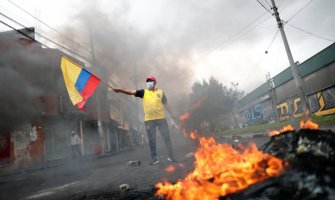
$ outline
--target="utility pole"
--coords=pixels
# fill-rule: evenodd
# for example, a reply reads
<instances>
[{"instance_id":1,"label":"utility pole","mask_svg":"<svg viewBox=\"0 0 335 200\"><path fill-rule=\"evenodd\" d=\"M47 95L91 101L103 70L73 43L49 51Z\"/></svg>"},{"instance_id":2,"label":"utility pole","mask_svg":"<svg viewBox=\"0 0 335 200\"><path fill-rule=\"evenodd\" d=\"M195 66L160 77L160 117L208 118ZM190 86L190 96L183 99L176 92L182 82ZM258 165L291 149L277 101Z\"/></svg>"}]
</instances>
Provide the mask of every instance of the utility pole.
<instances>
[{"instance_id":1,"label":"utility pole","mask_svg":"<svg viewBox=\"0 0 335 200\"><path fill-rule=\"evenodd\" d=\"M97 126L99 138L99 143L102 149L101 153L103 154L105 153L105 149L104 147L105 145L104 136L101 119L100 101L99 98L99 90L97 90L96 101ZM93 67L96 65L95 51L93 41L93 36L91 27L89 27L90 44L91 50L92 63Z\"/></svg>"},{"instance_id":2,"label":"utility pole","mask_svg":"<svg viewBox=\"0 0 335 200\"><path fill-rule=\"evenodd\" d=\"M273 79L272 79L269 71L265 76L266 76L266 78L268 85L270 93L270 97L272 105L273 112L274 116L274 120L276 120L278 117L276 106L277 103L274 91L274 86Z\"/></svg>"},{"instance_id":3,"label":"utility pole","mask_svg":"<svg viewBox=\"0 0 335 200\"><path fill-rule=\"evenodd\" d=\"M301 78L298 73L297 67L293 59L293 58L287 39L283 28L283 24L279 16L278 10L275 4L275 0L271 0L275 17L283 40L287 55L289 60L290 66L291 71L296 85L298 89L299 95L301 102L303 110L305 117L308 117L310 113L309 112L309 107L307 103L305 94L302 86L302 82Z\"/></svg>"}]
</instances>

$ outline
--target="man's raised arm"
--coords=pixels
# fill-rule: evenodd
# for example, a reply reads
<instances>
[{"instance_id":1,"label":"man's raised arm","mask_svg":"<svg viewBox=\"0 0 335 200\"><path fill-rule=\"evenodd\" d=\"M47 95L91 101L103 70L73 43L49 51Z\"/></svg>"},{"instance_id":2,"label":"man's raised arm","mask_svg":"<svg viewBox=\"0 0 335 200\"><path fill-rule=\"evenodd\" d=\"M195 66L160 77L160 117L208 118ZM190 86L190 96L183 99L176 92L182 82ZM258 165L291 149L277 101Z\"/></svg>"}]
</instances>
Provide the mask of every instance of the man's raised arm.
<instances>
[{"instance_id":1,"label":"man's raised arm","mask_svg":"<svg viewBox=\"0 0 335 200\"><path fill-rule=\"evenodd\" d=\"M117 93L121 93L129 95L135 95L136 94L136 90L127 90L118 88L114 88L113 91Z\"/></svg>"}]
</instances>

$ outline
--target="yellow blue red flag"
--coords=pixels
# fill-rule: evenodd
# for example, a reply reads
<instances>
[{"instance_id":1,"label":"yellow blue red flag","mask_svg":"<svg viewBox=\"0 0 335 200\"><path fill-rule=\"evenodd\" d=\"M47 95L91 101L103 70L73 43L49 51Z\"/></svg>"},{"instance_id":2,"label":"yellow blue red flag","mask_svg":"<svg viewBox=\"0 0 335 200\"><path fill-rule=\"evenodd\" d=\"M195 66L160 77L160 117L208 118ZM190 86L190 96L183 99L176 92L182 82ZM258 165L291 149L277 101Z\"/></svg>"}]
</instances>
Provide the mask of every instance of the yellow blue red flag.
<instances>
[{"instance_id":1,"label":"yellow blue red flag","mask_svg":"<svg viewBox=\"0 0 335 200\"><path fill-rule=\"evenodd\" d=\"M63 56L61 58L61 68L68 93L72 103L78 108L84 111L85 111L85 104L89 97L93 94L100 82L100 79L83 68L78 64L71 60Z\"/></svg>"}]
</instances>

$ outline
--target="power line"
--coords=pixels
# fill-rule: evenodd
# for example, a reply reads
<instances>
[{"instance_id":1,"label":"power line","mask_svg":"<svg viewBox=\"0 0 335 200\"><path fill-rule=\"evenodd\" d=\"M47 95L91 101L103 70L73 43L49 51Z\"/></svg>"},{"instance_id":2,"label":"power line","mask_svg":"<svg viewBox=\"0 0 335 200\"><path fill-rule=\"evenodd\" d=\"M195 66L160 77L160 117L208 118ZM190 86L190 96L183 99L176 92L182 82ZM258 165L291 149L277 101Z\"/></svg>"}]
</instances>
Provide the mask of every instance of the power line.
<instances>
[{"instance_id":1,"label":"power line","mask_svg":"<svg viewBox=\"0 0 335 200\"><path fill-rule=\"evenodd\" d=\"M72 53L85 60L90 62L90 60L89 59L74 51L56 42L51 39L48 38L43 35L38 33L39 32L35 32L35 34L40 35L38 36L42 37L48 41L66 50L71 53ZM0 12L0 16L1 15L15 23L25 28L29 28L11 18L4 14ZM15 30L17 30L14 27L10 26L2 21L0 22L11 28ZM46 45L34 39L33 40L38 42L44 46L48 47ZM32 39L31 37L30 39Z\"/></svg>"},{"instance_id":2,"label":"power line","mask_svg":"<svg viewBox=\"0 0 335 200\"><path fill-rule=\"evenodd\" d=\"M268 17L264 19L264 20L260 22L256 25L252 27L247 31L244 33L244 34L253 30L256 30L257 27L272 17L270 16L268 16Z\"/></svg>"},{"instance_id":3,"label":"power line","mask_svg":"<svg viewBox=\"0 0 335 200\"><path fill-rule=\"evenodd\" d=\"M261 22L250 29L246 31L245 30L250 27L250 26L256 22L261 18L267 14L266 12L259 17L254 20L235 34L224 41L219 45L215 47L209 51L203 56L196 60L196 61L192 63L195 64L199 62L204 59L210 55L215 51L221 47L228 42L234 40L232 39L237 39L241 37L248 32L252 30L270 18L272 16L270 16ZM291 18L295 17L295 16L303 10L309 4L314 0L312 0L308 3L301 9L292 17ZM271 46L276 37L278 33L279 28L273 38L268 48ZM257 0L259 4L260 3L263 7L265 6L258 1L260 0ZM287 6L287 5L281 9L284 10ZM270 12L265 8L271 15L273 14ZM270 5L266 0L265 0L268 5Z\"/></svg>"},{"instance_id":4,"label":"power line","mask_svg":"<svg viewBox=\"0 0 335 200\"><path fill-rule=\"evenodd\" d=\"M204 59L210 55L215 51L220 48L225 44L234 39L237 39L243 35L261 24L271 17L272 16L270 16L255 26L250 29L251 30L246 31L249 27L255 23L260 19L266 15L268 13L264 12L261 16L258 17L248 24L243 28L241 30L234 34L230 37L217 46L210 50L203 56L196 60L193 64L195 64L199 62ZM247 32L244 32L245 31Z\"/></svg>"},{"instance_id":5,"label":"power line","mask_svg":"<svg viewBox=\"0 0 335 200\"><path fill-rule=\"evenodd\" d=\"M84 49L87 48L83 46L75 41L64 34L58 31L41 20L30 13L24 9L13 2L9 0L6 1L10 2L13 5L19 9L32 17L40 22L44 25L46 26L60 35L70 41L74 43L80 47L84 47Z\"/></svg>"},{"instance_id":6,"label":"power line","mask_svg":"<svg viewBox=\"0 0 335 200\"><path fill-rule=\"evenodd\" d=\"M258 24L253 27L252 26L249 30L245 30L248 28L253 24L263 17L267 14L266 12L264 13L260 16L254 20L246 26L232 36L227 39L224 41L219 45L210 50L203 56L196 60L194 63L195 64L199 62L204 59L210 55L215 51L220 48L225 44L232 40L237 39L241 37L245 34L253 30L258 26L266 21L271 18L272 14L272 13L268 11L271 15L262 21ZM266 3L270 5L268 2Z\"/></svg>"},{"instance_id":7,"label":"power line","mask_svg":"<svg viewBox=\"0 0 335 200\"><path fill-rule=\"evenodd\" d=\"M271 14L272 14L270 10L269 10L258 0L256 1L267 11Z\"/></svg>"},{"instance_id":8,"label":"power line","mask_svg":"<svg viewBox=\"0 0 335 200\"><path fill-rule=\"evenodd\" d=\"M300 28L286 22L286 24L287 24L292 27L296 29L306 33L314 36L318 38L333 42L334 44L335 40L329 39L315 34L304 30Z\"/></svg>"},{"instance_id":9,"label":"power line","mask_svg":"<svg viewBox=\"0 0 335 200\"><path fill-rule=\"evenodd\" d=\"M268 51L268 50L274 41L279 31L279 30L278 28L275 34L272 39L272 40L268 46L265 52L267 55Z\"/></svg>"},{"instance_id":10,"label":"power line","mask_svg":"<svg viewBox=\"0 0 335 200\"><path fill-rule=\"evenodd\" d=\"M288 22L294 18L295 17L307 7L313 0L310 0L308 3L299 10L291 17L285 22Z\"/></svg>"},{"instance_id":11,"label":"power line","mask_svg":"<svg viewBox=\"0 0 335 200\"><path fill-rule=\"evenodd\" d=\"M268 1L266 0L264 0L268 5L271 9L272 7Z\"/></svg>"},{"instance_id":12,"label":"power line","mask_svg":"<svg viewBox=\"0 0 335 200\"><path fill-rule=\"evenodd\" d=\"M52 48L36 40L32 37L23 32L24 31L19 30L5 22L1 20L0 19L0 23L1 23L12 29L17 32L25 36L33 41L34 41L50 49Z\"/></svg>"},{"instance_id":13,"label":"power line","mask_svg":"<svg viewBox=\"0 0 335 200\"><path fill-rule=\"evenodd\" d=\"M12 29L20 34L21 34L35 42L36 42L49 49L53 49L52 48L39 41L38 41L32 37L20 30L19 30L5 22L1 20L0 19L0 23L1 23ZM100 78L101 82L105 84L107 86L113 89L113 86L112 86L106 81ZM76 55L82 58L92 64L91 61L74 52ZM110 80L110 83L111 81L113 85L115 85L114 81ZM24 28L28 29L27 27ZM1 15L3 14L1 13L0 13ZM88 71L86 67L87 72Z\"/></svg>"}]
</instances>

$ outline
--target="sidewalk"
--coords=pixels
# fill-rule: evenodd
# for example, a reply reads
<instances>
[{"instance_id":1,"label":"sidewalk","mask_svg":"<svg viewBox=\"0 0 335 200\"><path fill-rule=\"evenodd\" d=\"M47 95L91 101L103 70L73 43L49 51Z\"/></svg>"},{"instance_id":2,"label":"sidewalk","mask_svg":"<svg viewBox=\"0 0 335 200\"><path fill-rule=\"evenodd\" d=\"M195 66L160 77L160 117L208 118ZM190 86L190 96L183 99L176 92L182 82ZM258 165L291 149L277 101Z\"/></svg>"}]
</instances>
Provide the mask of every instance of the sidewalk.
<instances>
[{"instance_id":1,"label":"sidewalk","mask_svg":"<svg viewBox=\"0 0 335 200\"><path fill-rule=\"evenodd\" d=\"M156 165L150 166L149 164L151 160L149 147L129 149L123 149L117 152L98 156L90 156L75 160L60 160L46 163L40 166L23 170L13 171L0 178L0 199L15 199L19 200L36 199L50 199L57 200L68 199L74 200L85 199L97 193L114 193L118 191L121 184L126 184L137 190L141 190L152 189L155 184L164 180L173 182L189 173L194 168L194 157L186 157L190 152L194 152L194 148L193 141L187 140L180 136L173 135L172 141L174 153L178 163L172 163L167 160L167 152L164 144L161 138L157 137L157 151L160 162ZM128 161L141 161L141 165L137 166L129 166ZM175 169L173 173L165 171L169 165L174 165Z\"/></svg>"},{"instance_id":2,"label":"sidewalk","mask_svg":"<svg viewBox=\"0 0 335 200\"><path fill-rule=\"evenodd\" d=\"M101 155L97 155L91 154L93 155L87 155L77 159L71 159L67 158L54 160L49 160L44 162L40 164L33 165L25 168L18 168L12 165L8 166L0 166L0 177L9 176L13 175L20 174L37 171L37 170L41 170L60 166L67 164L70 164L74 162L85 162L83 161L98 159L112 156L120 154L126 152L136 150L137 147L127 147L115 152L106 152L105 154Z\"/></svg>"}]
</instances>

